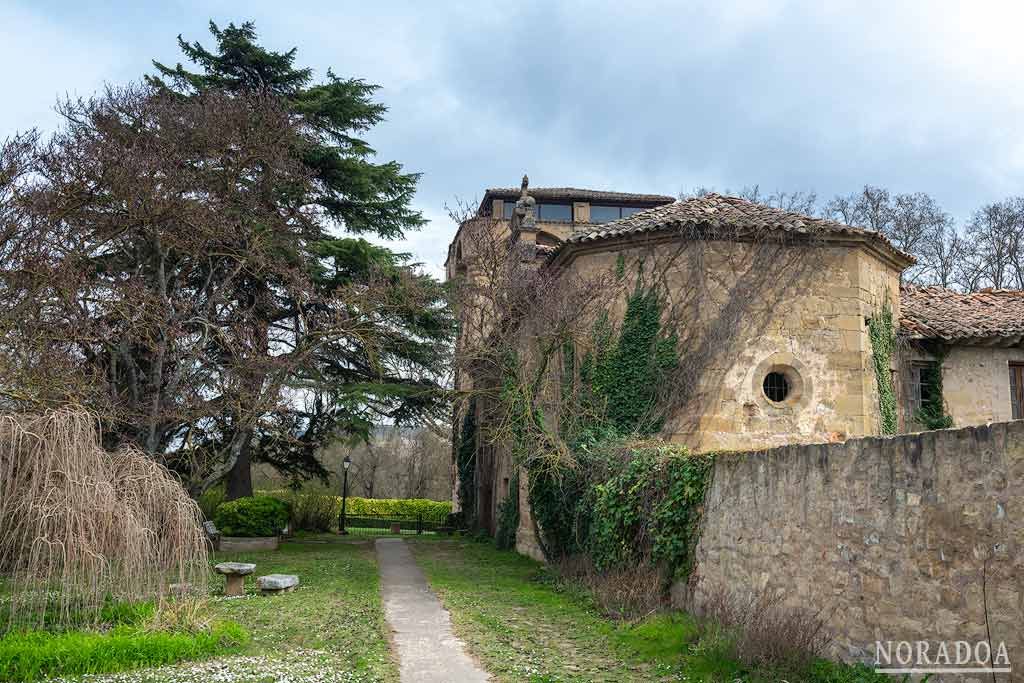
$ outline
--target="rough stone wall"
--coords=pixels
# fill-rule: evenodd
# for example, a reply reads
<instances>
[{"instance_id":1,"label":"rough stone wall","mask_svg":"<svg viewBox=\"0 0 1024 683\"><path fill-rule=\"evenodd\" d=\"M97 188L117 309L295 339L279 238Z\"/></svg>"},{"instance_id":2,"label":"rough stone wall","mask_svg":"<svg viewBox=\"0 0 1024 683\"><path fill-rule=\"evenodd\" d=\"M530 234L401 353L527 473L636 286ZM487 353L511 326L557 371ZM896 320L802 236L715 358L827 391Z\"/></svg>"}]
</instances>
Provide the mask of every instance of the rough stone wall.
<instances>
[{"instance_id":1,"label":"rough stone wall","mask_svg":"<svg viewBox=\"0 0 1024 683\"><path fill-rule=\"evenodd\" d=\"M717 458L696 554L696 568L687 589L674 591L679 601L697 610L715 593L747 594L763 591L780 594L789 608L825 609L835 637L833 654L845 660L873 661L875 641L978 641L990 630L993 643L1006 642L1012 663L1024 669L1024 420L1006 423L885 438L864 438L837 444L792 446L766 451L724 455Z\"/></svg>"}]
</instances>

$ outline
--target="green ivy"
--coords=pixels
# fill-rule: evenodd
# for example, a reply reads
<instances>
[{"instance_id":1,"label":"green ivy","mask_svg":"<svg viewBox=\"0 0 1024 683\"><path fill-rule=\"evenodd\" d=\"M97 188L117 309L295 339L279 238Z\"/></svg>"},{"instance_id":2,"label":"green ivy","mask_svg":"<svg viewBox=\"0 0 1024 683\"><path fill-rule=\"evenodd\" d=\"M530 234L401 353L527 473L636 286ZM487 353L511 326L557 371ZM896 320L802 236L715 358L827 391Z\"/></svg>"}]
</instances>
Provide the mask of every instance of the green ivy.
<instances>
[{"instance_id":1,"label":"green ivy","mask_svg":"<svg viewBox=\"0 0 1024 683\"><path fill-rule=\"evenodd\" d=\"M883 434L896 434L898 429L897 406L891 371L891 364L896 341L895 327L891 309L886 302L879 312L868 320L868 328L878 392L879 408L881 419L881 430Z\"/></svg>"},{"instance_id":2,"label":"green ivy","mask_svg":"<svg viewBox=\"0 0 1024 683\"><path fill-rule=\"evenodd\" d=\"M713 456L709 454L692 454L682 446L666 444L645 445L629 449L620 471L594 487L594 504L589 537L588 549L597 569L605 570L647 562L665 566L668 578L685 578L690 570L704 498L712 469Z\"/></svg>"},{"instance_id":3,"label":"green ivy","mask_svg":"<svg viewBox=\"0 0 1024 683\"><path fill-rule=\"evenodd\" d=\"M580 380L593 405L620 434L652 435L661 428L661 420L655 414L657 389L667 373L678 364L677 334L664 332L662 318L664 303L657 289L643 287L640 282L626 301L626 310L618 336L605 314L598 319L592 335L593 351L585 355L581 365Z\"/></svg>"},{"instance_id":4,"label":"green ivy","mask_svg":"<svg viewBox=\"0 0 1024 683\"><path fill-rule=\"evenodd\" d=\"M456 448L456 466L458 471L459 483L458 495L463 517L463 524L468 528L475 526L476 494L475 469L476 465L477 431L475 401L470 399L458 436Z\"/></svg>"},{"instance_id":5,"label":"green ivy","mask_svg":"<svg viewBox=\"0 0 1024 683\"><path fill-rule=\"evenodd\" d=\"M935 362L922 370L921 382L929 384L933 387L933 391L928 400L924 401L914 417L926 430L946 429L954 426L953 418L945 412L945 406L943 394L943 381L942 362L945 354L937 354Z\"/></svg>"},{"instance_id":6,"label":"green ivy","mask_svg":"<svg viewBox=\"0 0 1024 683\"><path fill-rule=\"evenodd\" d=\"M515 549L516 537L519 524L519 480L517 474L510 479L508 495L499 505L496 531L494 540L497 548L503 550Z\"/></svg>"}]
</instances>

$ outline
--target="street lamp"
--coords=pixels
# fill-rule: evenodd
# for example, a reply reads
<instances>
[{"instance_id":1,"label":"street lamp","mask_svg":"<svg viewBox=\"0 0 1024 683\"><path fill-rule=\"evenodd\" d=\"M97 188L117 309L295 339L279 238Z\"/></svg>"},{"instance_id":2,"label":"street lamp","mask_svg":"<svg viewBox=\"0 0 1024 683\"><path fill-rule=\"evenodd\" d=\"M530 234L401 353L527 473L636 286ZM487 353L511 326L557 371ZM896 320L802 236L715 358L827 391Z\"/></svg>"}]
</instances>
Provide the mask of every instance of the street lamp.
<instances>
[{"instance_id":1,"label":"street lamp","mask_svg":"<svg viewBox=\"0 0 1024 683\"><path fill-rule=\"evenodd\" d=\"M347 473L352 461L350 456L347 454L343 461L343 498L341 512L339 519L339 535L347 535L346 524L347 483Z\"/></svg>"}]
</instances>

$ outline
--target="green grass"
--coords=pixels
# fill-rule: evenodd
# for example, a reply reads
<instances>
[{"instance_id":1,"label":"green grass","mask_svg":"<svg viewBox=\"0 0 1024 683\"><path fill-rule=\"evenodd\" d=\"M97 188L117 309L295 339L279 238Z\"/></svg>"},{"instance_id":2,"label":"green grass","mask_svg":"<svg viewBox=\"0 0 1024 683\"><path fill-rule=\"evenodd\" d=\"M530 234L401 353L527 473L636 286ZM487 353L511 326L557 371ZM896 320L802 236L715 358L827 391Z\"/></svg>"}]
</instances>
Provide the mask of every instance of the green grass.
<instances>
[{"instance_id":1,"label":"green grass","mask_svg":"<svg viewBox=\"0 0 1024 683\"><path fill-rule=\"evenodd\" d=\"M419 564L451 613L456 632L498 681L539 683L550 681L639 681L679 680L684 668L684 641L695 633L695 627L684 615L660 616L634 627L617 625L600 614L585 593L552 580L537 562L508 551L498 551L490 545L469 540L453 540L445 542L410 543Z\"/></svg>"},{"instance_id":2,"label":"green grass","mask_svg":"<svg viewBox=\"0 0 1024 683\"><path fill-rule=\"evenodd\" d=\"M135 668L173 663L185 659L197 659L238 648L246 639L246 632L236 624L222 623L213 626L210 630L193 633L148 632L137 626L119 626L107 632L89 632L73 631L61 633L33 632L11 633L0 639L0 681L33 681L50 676L122 671Z\"/></svg>"},{"instance_id":3,"label":"green grass","mask_svg":"<svg viewBox=\"0 0 1024 683\"><path fill-rule=\"evenodd\" d=\"M736 659L728 639L703 634L693 619L682 612L659 613L635 624L617 623L602 616L588 592L577 584L557 579L538 563L509 551L497 551L492 545L463 539L434 542L411 541L410 546L433 587L451 613L455 631L498 681L531 683L601 681L711 681L764 683L782 680L822 683L876 683L889 681L867 668L820 662L802 676L782 676L775 672L751 672Z\"/></svg>"},{"instance_id":4,"label":"green grass","mask_svg":"<svg viewBox=\"0 0 1024 683\"><path fill-rule=\"evenodd\" d=\"M212 562L232 561L251 562L257 564L256 575L275 573L296 574L300 579L300 586L289 593L273 596L259 596L254 579L246 579L247 596L243 598L217 598L213 604L214 616L237 621L253 635L243 654L264 655L290 650L317 651L330 657L332 666L344 670L358 681L398 681L397 669L390 655L380 593L378 572L372 540L342 539L330 534L304 534L301 538L283 544L279 550L255 553L217 553ZM224 578L218 576L213 585L214 594L222 594Z\"/></svg>"}]
</instances>

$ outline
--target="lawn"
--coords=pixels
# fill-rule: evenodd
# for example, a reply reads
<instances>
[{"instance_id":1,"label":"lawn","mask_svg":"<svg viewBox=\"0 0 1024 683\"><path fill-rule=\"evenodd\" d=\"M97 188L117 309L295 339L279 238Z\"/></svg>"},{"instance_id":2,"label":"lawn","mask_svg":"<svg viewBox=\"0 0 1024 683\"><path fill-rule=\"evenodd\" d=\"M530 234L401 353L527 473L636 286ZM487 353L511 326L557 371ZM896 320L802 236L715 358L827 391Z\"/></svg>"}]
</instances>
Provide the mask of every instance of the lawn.
<instances>
[{"instance_id":1,"label":"lawn","mask_svg":"<svg viewBox=\"0 0 1024 683\"><path fill-rule=\"evenodd\" d=\"M619 625L601 616L585 593L553 580L538 563L514 553L495 550L491 545L469 540L454 540L445 542L410 542L413 552L430 583L450 611L456 632L498 681L542 683L557 681L658 681L701 680L687 677L695 672L696 663L684 659L685 642L695 637L695 626L684 614L661 615L635 626ZM725 680L731 680L738 669L733 661L704 657L699 664Z\"/></svg>"},{"instance_id":2,"label":"lawn","mask_svg":"<svg viewBox=\"0 0 1024 683\"><path fill-rule=\"evenodd\" d=\"M299 575L301 586L289 593L273 596L260 596L251 577L246 582L247 596L235 598L222 597L224 579L218 575L210 585L215 596L210 603L213 618L233 620L249 631L251 639L236 656L116 674L99 675L73 679L98 683L197 683L214 680L223 683L267 683L286 680L291 683L374 682L398 682L398 673L390 654L380 595L377 568L372 540L340 540L336 535L311 536L287 542L277 551L253 553L217 553L212 562L231 561L254 562L257 566L256 574L287 573Z\"/></svg>"},{"instance_id":3,"label":"lawn","mask_svg":"<svg viewBox=\"0 0 1024 683\"><path fill-rule=\"evenodd\" d=\"M559 580L537 562L508 551L497 551L491 544L465 539L438 541L413 540L409 543L417 560L450 613L456 633L497 680L508 683L696 681L765 683L783 680L819 683L890 683L886 677L874 674L864 666L852 667L820 661L802 675L784 675L771 671L752 672L735 658L730 643L713 629L703 636L693 619L680 612L660 613L634 624L617 623L601 615L587 592L576 585Z\"/></svg>"}]
</instances>

